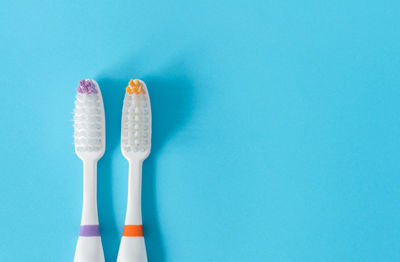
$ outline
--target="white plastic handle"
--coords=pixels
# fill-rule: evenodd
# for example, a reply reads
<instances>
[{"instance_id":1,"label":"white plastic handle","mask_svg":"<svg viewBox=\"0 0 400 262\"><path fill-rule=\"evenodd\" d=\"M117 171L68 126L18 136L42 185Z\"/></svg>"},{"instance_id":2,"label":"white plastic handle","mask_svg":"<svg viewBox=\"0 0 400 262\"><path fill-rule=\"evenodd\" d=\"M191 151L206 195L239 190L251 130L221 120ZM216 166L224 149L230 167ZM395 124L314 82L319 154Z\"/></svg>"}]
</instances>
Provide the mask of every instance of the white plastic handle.
<instances>
[{"instance_id":1,"label":"white plastic handle","mask_svg":"<svg viewBox=\"0 0 400 262\"><path fill-rule=\"evenodd\" d=\"M145 246L144 237L127 237L123 236L121 240L121 242L117 260L117 262L147 262L147 255Z\"/></svg>"},{"instance_id":2,"label":"white plastic handle","mask_svg":"<svg viewBox=\"0 0 400 262\"><path fill-rule=\"evenodd\" d=\"M84 163L83 202L81 226L81 231L78 240L76 248L74 262L103 262L105 261L101 238L99 234L98 227L97 195L97 160L91 159L86 159L82 162Z\"/></svg>"},{"instance_id":3,"label":"white plastic handle","mask_svg":"<svg viewBox=\"0 0 400 262\"><path fill-rule=\"evenodd\" d=\"M100 236L96 237L84 237L80 236L78 240L78 241L75 254L74 262L105 262L102 244Z\"/></svg>"},{"instance_id":4,"label":"white plastic handle","mask_svg":"<svg viewBox=\"0 0 400 262\"><path fill-rule=\"evenodd\" d=\"M83 182L83 201L82 214L81 225L94 225L98 224L97 196L97 160L89 159L85 159L83 162L84 167Z\"/></svg>"},{"instance_id":5,"label":"white plastic handle","mask_svg":"<svg viewBox=\"0 0 400 262\"><path fill-rule=\"evenodd\" d=\"M141 226L142 222L141 207L141 194L142 172L142 161L134 159L129 161L129 171L128 194L128 199L125 223L125 225L137 225ZM120 246L118 254L117 262L147 262L147 257L145 243L143 236L123 236L121 240Z\"/></svg>"}]
</instances>

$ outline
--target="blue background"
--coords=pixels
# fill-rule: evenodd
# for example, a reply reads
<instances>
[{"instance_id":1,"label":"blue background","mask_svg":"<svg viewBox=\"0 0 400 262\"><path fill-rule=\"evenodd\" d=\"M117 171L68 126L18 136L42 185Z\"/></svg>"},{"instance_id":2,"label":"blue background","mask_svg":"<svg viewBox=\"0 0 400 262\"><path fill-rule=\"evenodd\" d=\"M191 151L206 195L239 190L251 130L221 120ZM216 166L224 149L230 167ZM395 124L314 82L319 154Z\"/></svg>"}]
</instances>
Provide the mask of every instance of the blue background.
<instances>
[{"instance_id":1,"label":"blue background","mask_svg":"<svg viewBox=\"0 0 400 262\"><path fill-rule=\"evenodd\" d=\"M226 1L45 1L5 0L0 11L0 73L0 146L1 181L0 186L0 261L72 261L79 229L82 195L82 163L74 154L72 118L73 103L79 79L95 78L101 86L105 102L107 139L106 153L99 163L98 191L99 213L107 262L115 261L122 232L126 205L128 164L120 153L120 118L125 87L130 78L141 78L147 83L152 101L153 125L152 153L144 165L143 202L146 242L150 262L245 261L400 261L400 152L400 73L400 5L398 1L366 1L358 0L320 1L316 0Z\"/></svg>"}]
</instances>

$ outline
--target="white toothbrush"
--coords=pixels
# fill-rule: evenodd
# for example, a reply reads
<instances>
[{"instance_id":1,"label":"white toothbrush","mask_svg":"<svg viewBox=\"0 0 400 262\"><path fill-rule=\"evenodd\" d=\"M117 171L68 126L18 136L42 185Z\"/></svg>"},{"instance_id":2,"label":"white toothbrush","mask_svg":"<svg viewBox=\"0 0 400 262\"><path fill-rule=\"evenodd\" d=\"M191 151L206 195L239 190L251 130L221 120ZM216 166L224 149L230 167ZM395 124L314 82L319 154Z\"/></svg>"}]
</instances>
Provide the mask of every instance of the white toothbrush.
<instances>
[{"instance_id":1,"label":"white toothbrush","mask_svg":"<svg viewBox=\"0 0 400 262\"><path fill-rule=\"evenodd\" d=\"M103 155L105 151L105 124L104 107L100 89L96 81L88 79L86 80L81 80L75 102L74 119L74 141L76 154L83 162L84 167L83 192L83 205L80 232L76 248L74 262L105 262L101 239L99 231L99 226L97 206L97 162Z\"/></svg>"},{"instance_id":2,"label":"white toothbrush","mask_svg":"<svg viewBox=\"0 0 400 262\"><path fill-rule=\"evenodd\" d=\"M146 85L143 81L137 79L134 81L131 79L127 87L123 106L121 136L121 147L123 155L129 162L129 172L128 197L125 224L118 255L117 262L147 262L147 257L142 226L141 203L142 164L150 153L151 145L151 114L150 101Z\"/></svg>"}]
</instances>

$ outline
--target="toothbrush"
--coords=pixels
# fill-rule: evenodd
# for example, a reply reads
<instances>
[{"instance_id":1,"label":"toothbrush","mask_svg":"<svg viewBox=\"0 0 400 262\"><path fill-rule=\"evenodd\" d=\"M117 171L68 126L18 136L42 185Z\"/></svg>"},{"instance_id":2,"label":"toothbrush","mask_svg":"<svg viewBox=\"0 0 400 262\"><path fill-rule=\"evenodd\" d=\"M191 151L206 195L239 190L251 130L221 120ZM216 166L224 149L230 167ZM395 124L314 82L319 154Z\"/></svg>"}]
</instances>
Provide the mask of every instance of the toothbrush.
<instances>
[{"instance_id":1,"label":"toothbrush","mask_svg":"<svg viewBox=\"0 0 400 262\"><path fill-rule=\"evenodd\" d=\"M77 92L74 114L74 141L76 154L83 162L84 169L83 180L83 201L82 216L79 236L76 248L74 262L105 262L101 239L99 231L99 226L97 206L97 162L103 155L105 151L105 124L104 107L101 92L97 82L91 79L81 80Z\"/></svg>"},{"instance_id":2,"label":"toothbrush","mask_svg":"<svg viewBox=\"0 0 400 262\"><path fill-rule=\"evenodd\" d=\"M118 254L117 262L147 262L147 257L142 226L141 203L142 164L150 153L151 145L151 114L150 101L146 86L143 81L136 79L135 81L131 79L128 86L127 85L123 106L121 136L121 149L124 156L129 162L128 197L125 224Z\"/></svg>"}]
</instances>

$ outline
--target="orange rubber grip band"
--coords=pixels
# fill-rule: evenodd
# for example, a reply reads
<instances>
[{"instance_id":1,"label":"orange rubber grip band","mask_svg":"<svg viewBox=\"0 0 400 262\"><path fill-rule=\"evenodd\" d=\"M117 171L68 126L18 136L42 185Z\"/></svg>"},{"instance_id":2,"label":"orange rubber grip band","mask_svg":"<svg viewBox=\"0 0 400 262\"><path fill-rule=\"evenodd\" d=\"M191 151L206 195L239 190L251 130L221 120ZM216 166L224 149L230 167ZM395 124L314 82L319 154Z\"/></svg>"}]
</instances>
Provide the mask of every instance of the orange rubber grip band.
<instances>
[{"instance_id":1,"label":"orange rubber grip band","mask_svg":"<svg viewBox=\"0 0 400 262\"><path fill-rule=\"evenodd\" d=\"M123 232L123 236L134 237L143 237L143 229L142 225L125 225L124 228Z\"/></svg>"}]
</instances>

